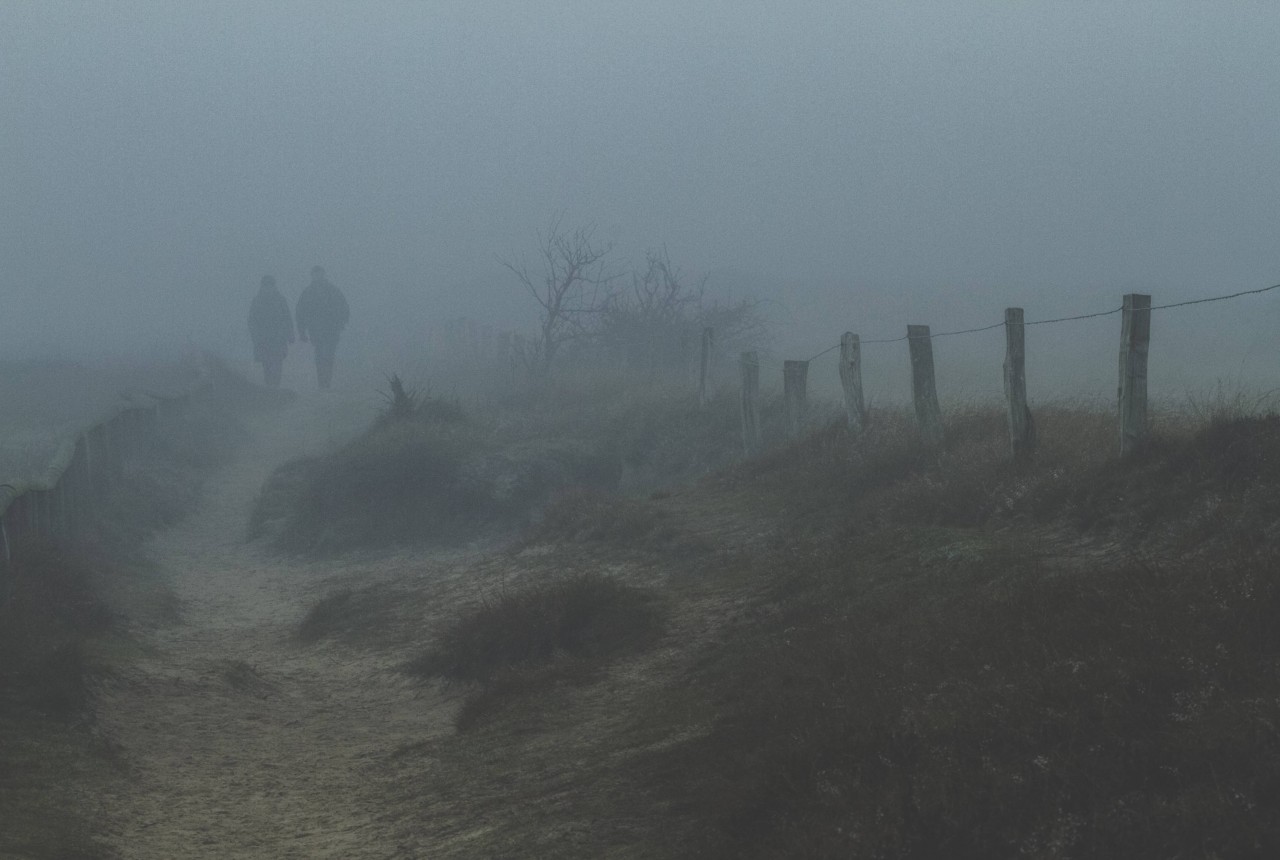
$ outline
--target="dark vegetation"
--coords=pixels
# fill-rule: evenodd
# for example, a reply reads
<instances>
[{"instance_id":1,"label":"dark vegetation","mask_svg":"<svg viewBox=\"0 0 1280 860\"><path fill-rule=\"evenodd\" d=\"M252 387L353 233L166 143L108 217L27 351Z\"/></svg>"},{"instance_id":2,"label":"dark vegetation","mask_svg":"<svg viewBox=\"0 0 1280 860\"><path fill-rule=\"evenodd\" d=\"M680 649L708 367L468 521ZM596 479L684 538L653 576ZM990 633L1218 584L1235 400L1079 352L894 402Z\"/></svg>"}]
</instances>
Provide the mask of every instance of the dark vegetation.
<instances>
[{"instance_id":1,"label":"dark vegetation","mask_svg":"<svg viewBox=\"0 0 1280 860\"><path fill-rule=\"evenodd\" d=\"M445 427L467 426L466 443L509 465L536 462L547 450L593 452L579 477L543 482L516 511L534 511L513 551L534 549L519 588L503 588L440 624L413 672L470 686L457 718L459 761L483 760L535 794L550 743L608 752L611 780L579 798L605 820L623 808L654 810L643 831L654 856L761 857L1268 857L1280 848L1280 626L1280 417L1268 415L1161 416L1150 439L1127 459L1117 459L1115 418L1106 411L1065 402L1036 409L1040 447L1024 463L1010 461L1001 411L974 407L951 413L942 445L926 445L907 416L877 410L865 435L853 439L839 421L819 426L799 442L782 441L775 403L765 409L769 451L740 463L736 398L720 397L704 412L688 397L580 381L557 388L548 380ZM378 419L368 438L392 456L386 433L443 423L401 415ZM347 594L328 607L358 627L358 595ZM627 576L656 568L665 578L636 585ZM610 569L609 577L565 577L565 571ZM612 702L646 703L621 715ZM501 737L505 758L485 753ZM421 520L397 534L411 539Z\"/></svg>"},{"instance_id":2,"label":"dark vegetation","mask_svg":"<svg viewBox=\"0 0 1280 860\"><path fill-rule=\"evenodd\" d=\"M602 378L583 387L544 380L489 406L466 410L455 400L412 392L393 376L386 405L363 434L329 455L292 461L280 467L264 487L249 521L250 538L267 537L281 550L321 555L361 548L412 543L457 544L537 521L551 499L579 492L650 491L689 480L735 460L738 447L737 400L725 393L701 411L692 397L672 397L666 387L619 391L615 380Z\"/></svg>"},{"instance_id":3,"label":"dark vegetation","mask_svg":"<svg viewBox=\"0 0 1280 860\"><path fill-rule=\"evenodd\" d=\"M411 673L478 685L464 703L455 721L460 731L475 728L494 711L519 701L523 694L561 682L589 679L597 667L619 656L652 645L663 628L664 611L656 594L598 573L582 573L507 591L459 615L438 632L435 646L409 665Z\"/></svg>"},{"instance_id":4,"label":"dark vegetation","mask_svg":"<svg viewBox=\"0 0 1280 860\"><path fill-rule=\"evenodd\" d=\"M342 588L327 595L312 606L299 624L296 633L299 642L309 644L328 639L339 640L352 644L361 644L381 637L385 643L388 628L396 623L398 612L406 601L406 595L399 590L379 585L360 588Z\"/></svg>"},{"instance_id":5,"label":"dark vegetation","mask_svg":"<svg viewBox=\"0 0 1280 860\"><path fill-rule=\"evenodd\" d=\"M1067 404L1039 410L1040 450L1029 463L1008 462L1002 414L974 408L952 415L943 446L926 447L905 418L882 413L860 441L834 425L673 494L642 502L592 490L563 493L519 546L547 546L543 570L587 558L636 571L657 565L681 574L660 591L613 580L531 579L437 626L433 646L411 669L472 685L457 718L459 768L481 781L490 766L535 805L556 744L610 759L572 797L595 815L604 841L610 821L646 810L645 856L768 857L1271 857L1280 847L1280 608L1280 417L1221 416L1198 424L1167 418L1146 446L1121 462L1115 456L1112 416ZM769 526L747 547L719 521L726 510ZM601 846L588 840L563 856L594 856ZM688 552L694 531L702 550Z\"/></svg>"},{"instance_id":6,"label":"dark vegetation","mask_svg":"<svg viewBox=\"0 0 1280 860\"><path fill-rule=\"evenodd\" d=\"M319 553L414 540L445 542L474 537L477 529L517 510L521 495L537 489L524 485L502 486L484 470L493 452L483 430L465 415L454 401L407 392L397 377L392 377L387 405L365 432L330 455L290 462L279 468L264 488L251 516L249 530L251 538L269 534L281 549Z\"/></svg>"},{"instance_id":7,"label":"dark vegetation","mask_svg":"<svg viewBox=\"0 0 1280 860\"><path fill-rule=\"evenodd\" d=\"M93 838L83 786L111 780L118 766L109 747L93 732L93 691L96 680L111 671L112 655L128 651L131 626L170 623L180 609L141 551L148 535L194 510L204 476L228 456L243 434L235 414L252 403L232 388L217 386L192 399L183 412L163 418L155 433L136 441L114 480L92 507L92 517L72 543L55 543L45 540L15 540L11 562L0 575L0 855L62 860L105 856Z\"/></svg>"},{"instance_id":8,"label":"dark vegetation","mask_svg":"<svg viewBox=\"0 0 1280 860\"><path fill-rule=\"evenodd\" d=\"M1280 640L1271 621L1280 607L1278 542L1280 417L1220 419L1194 432L1171 429L1124 463L1109 456L1110 421L1099 416L1062 410L1041 424L1045 447L1034 464L1016 470L1005 461L997 414L959 416L943 449L928 452L903 429L855 443L836 428L724 477L727 485L787 500L791 511L768 553L744 558L735 579L764 586L748 612L688 668L670 695L704 689L715 717L710 732L650 759L654 784L704 824L700 851L724 857L1073 857L1270 856L1280 845L1280 745L1273 728L1280 716Z\"/></svg>"}]
</instances>

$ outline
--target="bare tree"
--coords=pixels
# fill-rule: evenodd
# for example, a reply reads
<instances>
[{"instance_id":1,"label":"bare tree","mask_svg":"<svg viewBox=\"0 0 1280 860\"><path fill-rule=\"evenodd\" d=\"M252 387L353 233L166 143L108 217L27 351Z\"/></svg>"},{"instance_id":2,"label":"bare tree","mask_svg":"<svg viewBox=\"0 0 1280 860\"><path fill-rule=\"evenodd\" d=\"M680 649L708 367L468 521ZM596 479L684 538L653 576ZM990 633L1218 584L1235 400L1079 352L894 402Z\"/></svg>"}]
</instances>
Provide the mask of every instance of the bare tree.
<instances>
[{"instance_id":1,"label":"bare tree","mask_svg":"<svg viewBox=\"0 0 1280 860\"><path fill-rule=\"evenodd\" d=\"M593 224L566 233L561 226L561 216L556 216L546 234L539 233L539 264L533 272L523 260L517 262L499 257L499 262L513 272L541 307L539 341L535 346L541 372L548 371L560 347L569 342L593 334L594 323L609 305L618 274L612 270L608 260L613 244L596 242Z\"/></svg>"},{"instance_id":2,"label":"bare tree","mask_svg":"<svg viewBox=\"0 0 1280 860\"><path fill-rule=\"evenodd\" d=\"M632 272L630 289L615 291L599 323L600 336L605 345L620 355L632 369L647 368L651 370L664 360L668 363L679 358L695 319L702 300L703 284L691 287L686 284L678 267L673 266L665 247L646 251L644 271Z\"/></svg>"}]
</instances>

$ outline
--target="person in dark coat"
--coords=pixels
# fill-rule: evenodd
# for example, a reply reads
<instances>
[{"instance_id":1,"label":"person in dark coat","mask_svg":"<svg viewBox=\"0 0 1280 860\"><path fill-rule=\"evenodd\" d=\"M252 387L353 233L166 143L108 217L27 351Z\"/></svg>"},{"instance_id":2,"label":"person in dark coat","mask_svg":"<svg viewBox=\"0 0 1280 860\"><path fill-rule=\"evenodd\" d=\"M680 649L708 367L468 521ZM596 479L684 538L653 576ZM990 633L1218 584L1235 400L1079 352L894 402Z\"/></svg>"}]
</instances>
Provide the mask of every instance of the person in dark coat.
<instances>
[{"instance_id":1,"label":"person in dark coat","mask_svg":"<svg viewBox=\"0 0 1280 860\"><path fill-rule=\"evenodd\" d=\"M279 388L283 363L289 346L295 339L293 318L285 298L277 288L275 280L271 275L267 275L262 278L259 291L252 301L248 321L249 330L254 350L254 359L263 365L264 384L271 388Z\"/></svg>"},{"instance_id":2,"label":"person in dark coat","mask_svg":"<svg viewBox=\"0 0 1280 860\"><path fill-rule=\"evenodd\" d=\"M328 389L331 382L337 343L341 332L349 320L349 309L346 299L338 288L326 279L323 267L315 266L311 273L311 282L299 297L296 308L297 331L303 343L310 341L313 345L318 382L321 389Z\"/></svg>"}]
</instances>

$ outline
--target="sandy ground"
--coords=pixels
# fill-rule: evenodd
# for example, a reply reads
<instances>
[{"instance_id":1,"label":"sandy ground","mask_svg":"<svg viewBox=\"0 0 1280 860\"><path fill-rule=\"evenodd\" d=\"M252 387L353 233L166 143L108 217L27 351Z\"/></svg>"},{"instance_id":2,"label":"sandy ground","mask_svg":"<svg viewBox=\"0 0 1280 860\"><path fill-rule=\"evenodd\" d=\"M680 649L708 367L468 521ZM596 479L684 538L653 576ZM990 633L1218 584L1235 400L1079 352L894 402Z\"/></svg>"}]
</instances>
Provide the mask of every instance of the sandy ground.
<instances>
[{"instance_id":1,"label":"sandy ground","mask_svg":"<svg viewBox=\"0 0 1280 860\"><path fill-rule=\"evenodd\" d=\"M212 477L200 512L154 539L150 553L164 569L181 604L181 623L142 632L145 654L105 681L97 709L103 733L119 748L129 776L101 798L102 838L124 858L341 858L422 856L396 844L385 810L386 789L379 761L389 752L451 731L452 705L439 694L410 682L396 667L395 656L299 645L291 636L308 608L338 583L364 580L408 564L430 568L431 556L310 563L278 559L244 540L246 518L256 494L273 467L300 454L321 450L354 428L351 405L336 395L313 395L251 423L253 438L234 463Z\"/></svg>"}]
</instances>

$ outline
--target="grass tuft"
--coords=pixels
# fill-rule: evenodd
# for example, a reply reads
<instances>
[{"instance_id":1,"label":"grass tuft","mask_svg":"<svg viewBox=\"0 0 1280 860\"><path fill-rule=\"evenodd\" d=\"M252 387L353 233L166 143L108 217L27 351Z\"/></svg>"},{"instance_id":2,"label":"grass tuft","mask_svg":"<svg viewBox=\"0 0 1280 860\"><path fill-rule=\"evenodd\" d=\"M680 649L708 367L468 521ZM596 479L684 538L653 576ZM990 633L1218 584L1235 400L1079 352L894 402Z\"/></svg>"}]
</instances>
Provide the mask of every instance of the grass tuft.
<instances>
[{"instance_id":1,"label":"grass tuft","mask_svg":"<svg viewBox=\"0 0 1280 860\"><path fill-rule=\"evenodd\" d=\"M597 573L582 573L553 582L506 593L457 618L439 633L437 646L410 666L412 671L456 681L489 681L500 670L549 660L560 652L582 657L605 658L651 640L661 629L662 612L652 593Z\"/></svg>"},{"instance_id":2,"label":"grass tuft","mask_svg":"<svg viewBox=\"0 0 1280 860\"><path fill-rule=\"evenodd\" d=\"M592 669L626 653L640 650L655 642L664 628L666 611L653 593L598 573L582 573L551 582L504 593L457 617L439 632L436 646L406 667L414 674L482 685L466 701L456 723L461 731L475 726L494 711L527 694L562 681L587 678Z\"/></svg>"}]
</instances>

